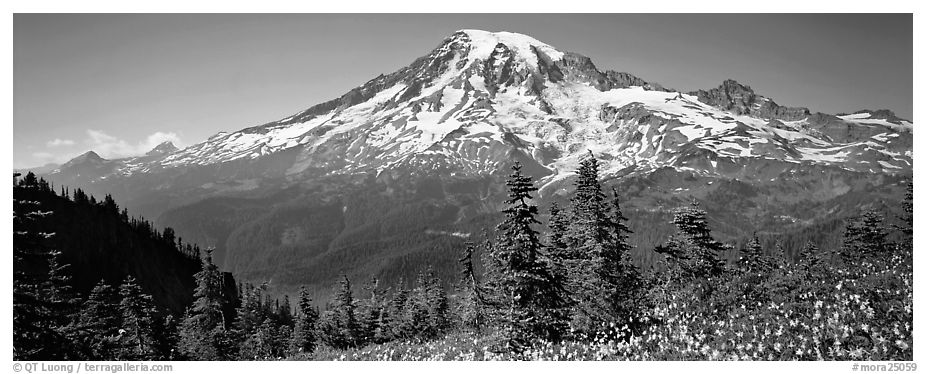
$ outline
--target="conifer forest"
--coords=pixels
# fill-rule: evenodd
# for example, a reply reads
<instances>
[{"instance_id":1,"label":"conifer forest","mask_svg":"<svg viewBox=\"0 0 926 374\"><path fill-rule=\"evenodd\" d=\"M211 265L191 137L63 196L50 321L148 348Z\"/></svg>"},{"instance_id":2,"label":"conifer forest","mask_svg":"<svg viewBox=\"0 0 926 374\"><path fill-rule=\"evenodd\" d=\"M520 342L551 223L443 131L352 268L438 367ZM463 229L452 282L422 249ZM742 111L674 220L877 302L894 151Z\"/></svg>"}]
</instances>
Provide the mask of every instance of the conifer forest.
<instances>
[{"instance_id":1,"label":"conifer forest","mask_svg":"<svg viewBox=\"0 0 926 374\"><path fill-rule=\"evenodd\" d=\"M712 234L710 217L696 201L675 211L670 223L677 229L666 241L651 248L634 248L632 223L622 210L622 190L606 187L599 178L599 160L590 154L581 161L567 205L539 209L536 180L518 163L511 167L504 187L508 195L499 210L501 220L484 228L484 239L467 241L453 249L458 264L450 277L431 267L396 282L340 276L327 300L316 300L304 287L295 295L272 292L272 285L241 282L214 263L212 250L181 239L171 227L160 230L143 218L132 216L108 195L101 200L68 186L55 186L33 174L14 175L13 198L13 343L15 360L857 360L912 361L913 285L912 182L904 200L895 202L901 215L869 210L845 223L839 247L824 251L811 239L795 254L787 254L780 245L769 247L757 236L744 245L725 244ZM646 269L633 260L632 250L649 251L657 261ZM74 270L79 267L98 269L92 272Z\"/></svg>"}]
</instances>

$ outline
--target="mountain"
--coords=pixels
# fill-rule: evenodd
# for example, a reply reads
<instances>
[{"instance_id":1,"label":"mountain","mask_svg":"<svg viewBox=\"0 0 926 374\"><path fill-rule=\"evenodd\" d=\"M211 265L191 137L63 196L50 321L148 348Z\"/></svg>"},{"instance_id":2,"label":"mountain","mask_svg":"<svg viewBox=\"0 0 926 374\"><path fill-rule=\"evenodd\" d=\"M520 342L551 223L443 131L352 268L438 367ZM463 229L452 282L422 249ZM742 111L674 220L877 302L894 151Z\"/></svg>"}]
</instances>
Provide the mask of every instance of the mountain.
<instances>
[{"instance_id":1,"label":"mountain","mask_svg":"<svg viewBox=\"0 0 926 374\"><path fill-rule=\"evenodd\" d=\"M30 171L36 174L45 174L53 172L61 166L60 164L52 163L48 163L41 166L35 167L31 167L16 169L14 169L14 172L18 172L24 174Z\"/></svg>"},{"instance_id":2,"label":"mountain","mask_svg":"<svg viewBox=\"0 0 926 374\"><path fill-rule=\"evenodd\" d=\"M154 157L169 154L179 150L171 141L166 141L161 143L151 150L146 153L145 156Z\"/></svg>"},{"instance_id":3,"label":"mountain","mask_svg":"<svg viewBox=\"0 0 926 374\"><path fill-rule=\"evenodd\" d=\"M736 240L759 231L791 244L812 235L830 243L838 239L839 220L868 207L890 207L903 196L904 185L912 174L912 123L883 110L833 115L780 105L731 79L714 88L683 93L626 73L599 69L588 57L558 49L520 33L461 30L444 39L434 50L398 71L376 77L340 96L273 122L221 134L180 150L165 146L162 152L121 160L73 160L45 177L56 182L83 186L92 192L113 194L131 207L203 245L216 245L216 261L248 280L273 279L285 288L301 283L325 287L339 272L397 278L427 263L452 274L458 245L493 225L503 193L502 179L514 161L524 163L524 171L538 180L544 206L555 199L567 204L573 173L579 160L591 152L602 161L602 176L624 194L637 228L636 242L641 262L652 260L646 249L666 238L670 211L692 199L703 201L721 238Z\"/></svg>"},{"instance_id":4,"label":"mountain","mask_svg":"<svg viewBox=\"0 0 926 374\"><path fill-rule=\"evenodd\" d=\"M338 98L312 107L287 118L232 133L219 133L206 141L153 162L122 168L124 174L151 167L163 168L217 164L239 160L254 160L289 150L295 153L285 169L274 173L281 176L340 174L393 170L409 167L440 172L450 171L477 174L491 172L512 152L552 176L562 176L574 168L576 159L590 149L609 159L609 171L630 167L685 166L689 153L710 153L712 162L744 158L764 158L784 161L834 164L850 170L889 171L910 167L910 155L893 150L905 137L886 137L892 134L908 132L912 126L908 121L878 123L851 114L841 117L810 113L808 109L783 107L730 79L717 88L684 94L667 90L626 73L600 72L587 57L558 50L525 35L464 30L452 35L428 55L392 74L378 77Z\"/></svg>"}]
</instances>

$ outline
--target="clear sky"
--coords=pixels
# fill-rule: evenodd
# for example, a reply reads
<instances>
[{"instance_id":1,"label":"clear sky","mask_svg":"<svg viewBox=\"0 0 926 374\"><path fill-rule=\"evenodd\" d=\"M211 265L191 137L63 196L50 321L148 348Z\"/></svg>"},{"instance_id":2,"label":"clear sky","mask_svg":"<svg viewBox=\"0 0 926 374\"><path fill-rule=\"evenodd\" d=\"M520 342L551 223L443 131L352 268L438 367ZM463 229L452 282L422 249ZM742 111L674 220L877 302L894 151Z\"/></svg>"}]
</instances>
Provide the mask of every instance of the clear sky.
<instances>
[{"instance_id":1,"label":"clear sky","mask_svg":"<svg viewBox=\"0 0 926 374\"><path fill-rule=\"evenodd\" d=\"M913 15L868 14L816 15L761 14L753 15L514 14L384 15L255 14L221 15L15 14L14 19L14 167L38 166L48 162L60 162L91 149L108 158L140 154L167 139L181 146L197 143L220 131L233 131L279 119L344 93L381 73L391 73L427 53L455 30L468 28L525 33L562 50L589 56L599 68L623 71L684 91L718 86L723 79L733 78L784 105L801 106L828 113L887 108L912 121Z\"/></svg>"}]
</instances>

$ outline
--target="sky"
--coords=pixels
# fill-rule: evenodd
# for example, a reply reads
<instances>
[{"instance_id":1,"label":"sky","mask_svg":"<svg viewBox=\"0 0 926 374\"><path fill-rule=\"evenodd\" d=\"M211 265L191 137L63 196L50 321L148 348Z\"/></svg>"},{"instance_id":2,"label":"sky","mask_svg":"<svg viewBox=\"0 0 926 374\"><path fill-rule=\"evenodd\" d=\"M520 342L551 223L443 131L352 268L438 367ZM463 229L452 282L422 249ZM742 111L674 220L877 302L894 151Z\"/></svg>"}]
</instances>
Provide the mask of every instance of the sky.
<instances>
[{"instance_id":1,"label":"sky","mask_svg":"<svg viewBox=\"0 0 926 374\"><path fill-rule=\"evenodd\" d=\"M220 131L233 131L283 118L313 105L336 97L380 74L388 74L427 54L456 29L522 32L557 48L589 56L600 70L621 70L684 92L715 87L730 77L779 103L834 114L866 109L891 109L901 117L913 120L913 19L911 14L416 14L15 14L13 19L14 107L14 167L19 168L62 162L91 149L108 159L142 154L165 140L182 147L200 142Z\"/></svg>"}]
</instances>

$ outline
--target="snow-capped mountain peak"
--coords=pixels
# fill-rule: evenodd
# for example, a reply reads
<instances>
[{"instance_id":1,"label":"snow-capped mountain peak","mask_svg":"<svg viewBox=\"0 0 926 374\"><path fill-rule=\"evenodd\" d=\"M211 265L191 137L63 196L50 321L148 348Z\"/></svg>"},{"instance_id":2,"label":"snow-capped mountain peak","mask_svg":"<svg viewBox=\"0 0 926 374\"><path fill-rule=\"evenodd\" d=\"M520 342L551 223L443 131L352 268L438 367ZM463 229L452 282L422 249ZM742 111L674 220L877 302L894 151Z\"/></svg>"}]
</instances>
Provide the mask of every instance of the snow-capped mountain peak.
<instances>
[{"instance_id":1,"label":"snow-capped mountain peak","mask_svg":"<svg viewBox=\"0 0 926 374\"><path fill-rule=\"evenodd\" d=\"M509 32L492 32L470 29L466 29L455 32L450 40L460 40L470 46L468 57L473 60L478 59L486 61L495 53L506 48L515 51L516 55L537 67L537 61L534 50L538 50L554 61L560 60L564 54L551 46L527 35Z\"/></svg>"},{"instance_id":2,"label":"snow-capped mountain peak","mask_svg":"<svg viewBox=\"0 0 926 374\"><path fill-rule=\"evenodd\" d=\"M147 156L154 156L167 154L179 150L171 141L166 141L161 143L145 154Z\"/></svg>"},{"instance_id":3,"label":"snow-capped mountain peak","mask_svg":"<svg viewBox=\"0 0 926 374\"><path fill-rule=\"evenodd\" d=\"M98 164L106 161L94 151L88 151L70 160L66 163L61 166L64 167L68 167L76 165L91 164Z\"/></svg>"},{"instance_id":4,"label":"snow-capped mountain peak","mask_svg":"<svg viewBox=\"0 0 926 374\"><path fill-rule=\"evenodd\" d=\"M220 133L186 149L169 152L151 162L131 164L124 172L257 160L275 156L284 162L273 170L290 178L400 170L415 172L470 175L496 173L515 158L532 167L537 175L553 181L568 175L588 150L600 156L606 176L624 170L651 170L666 166L719 174L735 174L748 167L748 160L768 160L787 163L825 163L856 171L895 172L909 170L912 164L910 124L859 113L839 117L781 105L732 79L715 88L682 94L623 72L601 71L585 56L560 50L523 34L462 29L444 39L434 50L398 71L375 78L335 99L322 103L283 119L230 133Z\"/></svg>"}]
</instances>

